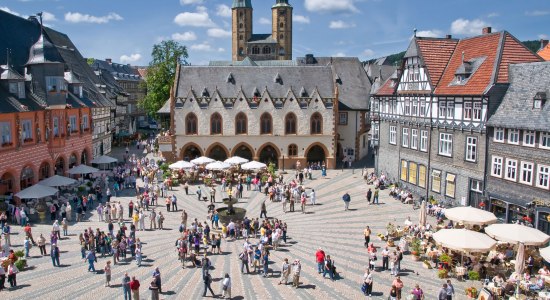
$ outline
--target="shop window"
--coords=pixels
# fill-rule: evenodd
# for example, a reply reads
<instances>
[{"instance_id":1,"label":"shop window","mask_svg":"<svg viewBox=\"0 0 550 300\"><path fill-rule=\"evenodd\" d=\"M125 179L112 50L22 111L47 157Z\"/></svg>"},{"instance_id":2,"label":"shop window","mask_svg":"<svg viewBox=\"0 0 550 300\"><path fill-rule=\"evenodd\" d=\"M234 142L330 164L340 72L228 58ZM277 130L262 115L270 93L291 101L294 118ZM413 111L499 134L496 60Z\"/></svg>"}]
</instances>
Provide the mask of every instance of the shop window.
<instances>
[{"instance_id":1,"label":"shop window","mask_svg":"<svg viewBox=\"0 0 550 300\"><path fill-rule=\"evenodd\" d=\"M422 165L421 164L418 168L418 186L422 188L426 188L426 176L427 170L426 166Z\"/></svg>"},{"instance_id":2,"label":"shop window","mask_svg":"<svg viewBox=\"0 0 550 300\"><path fill-rule=\"evenodd\" d=\"M416 185L417 183L417 164L412 162L410 162L409 165L409 182Z\"/></svg>"},{"instance_id":3,"label":"shop window","mask_svg":"<svg viewBox=\"0 0 550 300\"><path fill-rule=\"evenodd\" d=\"M447 173L446 178L446 190L445 195L450 197L455 198L456 180L456 175L449 173Z\"/></svg>"},{"instance_id":4,"label":"shop window","mask_svg":"<svg viewBox=\"0 0 550 300\"><path fill-rule=\"evenodd\" d=\"M440 193L441 191L441 171L435 170L433 170L432 173L432 191L435 192Z\"/></svg>"}]
</instances>

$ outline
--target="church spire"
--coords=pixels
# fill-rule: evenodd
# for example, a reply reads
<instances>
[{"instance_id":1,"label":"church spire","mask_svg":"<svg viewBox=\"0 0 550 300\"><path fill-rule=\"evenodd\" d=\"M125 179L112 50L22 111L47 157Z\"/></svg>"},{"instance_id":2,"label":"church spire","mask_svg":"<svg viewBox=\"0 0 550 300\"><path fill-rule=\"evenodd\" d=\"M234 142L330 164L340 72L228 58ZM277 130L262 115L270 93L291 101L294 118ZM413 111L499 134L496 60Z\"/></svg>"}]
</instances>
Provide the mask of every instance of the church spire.
<instances>
[{"instance_id":1,"label":"church spire","mask_svg":"<svg viewBox=\"0 0 550 300\"><path fill-rule=\"evenodd\" d=\"M251 0L233 0L232 8L252 8Z\"/></svg>"}]
</instances>

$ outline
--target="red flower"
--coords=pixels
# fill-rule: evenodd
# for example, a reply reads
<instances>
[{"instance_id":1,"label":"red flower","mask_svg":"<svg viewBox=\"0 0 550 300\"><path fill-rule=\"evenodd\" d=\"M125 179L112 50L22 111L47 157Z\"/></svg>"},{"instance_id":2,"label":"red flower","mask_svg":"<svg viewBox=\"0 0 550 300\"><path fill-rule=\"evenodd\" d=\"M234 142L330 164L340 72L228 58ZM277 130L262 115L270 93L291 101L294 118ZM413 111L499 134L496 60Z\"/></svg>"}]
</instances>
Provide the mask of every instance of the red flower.
<instances>
[{"instance_id":1,"label":"red flower","mask_svg":"<svg viewBox=\"0 0 550 300\"><path fill-rule=\"evenodd\" d=\"M485 207L485 204L486 203L482 202L478 205L481 207Z\"/></svg>"}]
</instances>

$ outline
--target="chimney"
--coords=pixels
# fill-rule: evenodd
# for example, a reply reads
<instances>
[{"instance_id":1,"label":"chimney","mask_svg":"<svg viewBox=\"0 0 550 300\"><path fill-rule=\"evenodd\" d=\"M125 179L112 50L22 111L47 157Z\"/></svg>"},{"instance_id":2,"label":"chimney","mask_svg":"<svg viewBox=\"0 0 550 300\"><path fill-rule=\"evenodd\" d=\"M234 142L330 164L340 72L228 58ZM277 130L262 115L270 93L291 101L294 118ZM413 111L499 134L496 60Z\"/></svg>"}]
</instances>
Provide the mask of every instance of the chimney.
<instances>
[{"instance_id":1,"label":"chimney","mask_svg":"<svg viewBox=\"0 0 550 300\"><path fill-rule=\"evenodd\" d=\"M105 61L110 64L112 64L112 59L110 58L106 58Z\"/></svg>"},{"instance_id":2,"label":"chimney","mask_svg":"<svg viewBox=\"0 0 550 300\"><path fill-rule=\"evenodd\" d=\"M315 59L313 54L306 54L305 56L306 62L306 64L310 65L311 64L315 64Z\"/></svg>"},{"instance_id":3,"label":"chimney","mask_svg":"<svg viewBox=\"0 0 550 300\"><path fill-rule=\"evenodd\" d=\"M452 39L452 35L446 35L446 39Z\"/></svg>"},{"instance_id":4,"label":"chimney","mask_svg":"<svg viewBox=\"0 0 550 300\"><path fill-rule=\"evenodd\" d=\"M540 50L544 49L548 44L549 42L549 40L544 39L540 39Z\"/></svg>"},{"instance_id":5,"label":"chimney","mask_svg":"<svg viewBox=\"0 0 550 300\"><path fill-rule=\"evenodd\" d=\"M37 16L32 15L30 16L26 19L37 25L40 25L40 23L37 17Z\"/></svg>"},{"instance_id":6,"label":"chimney","mask_svg":"<svg viewBox=\"0 0 550 300\"><path fill-rule=\"evenodd\" d=\"M483 35L490 34L492 31L492 27L485 27L482 29L482 33Z\"/></svg>"}]
</instances>

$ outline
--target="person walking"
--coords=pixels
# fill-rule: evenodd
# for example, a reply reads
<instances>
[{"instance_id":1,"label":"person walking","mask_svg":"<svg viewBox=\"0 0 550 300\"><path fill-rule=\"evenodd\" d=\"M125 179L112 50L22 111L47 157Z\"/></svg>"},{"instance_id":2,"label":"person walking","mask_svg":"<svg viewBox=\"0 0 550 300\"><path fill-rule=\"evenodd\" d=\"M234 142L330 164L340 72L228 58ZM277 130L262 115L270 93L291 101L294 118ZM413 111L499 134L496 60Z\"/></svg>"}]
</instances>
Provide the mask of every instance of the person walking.
<instances>
[{"instance_id":1,"label":"person walking","mask_svg":"<svg viewBox=\"0 0 550 300\"><path fill-rule=\"evenodd\" d=\"M30 249L32 246L32 245L28 237L25 237L24 244L25 257L27 258L29 257L29 253Z\"/></svg>"},{"instance_id":2,"label":"person walking","mask_svg":"<svg viewBox=\"0 0 550 300\"><path fill-rule=\"evenodd\" d=\"M344 200L345 207L345 211L348 211L349 210L349 206L351 199L350 194L349 196L349 192L346 192L342 197L343 202Z\"/></svg>"},{"instance_id":3,"label":"person walking","mask_svg":"<svg viewBox=\"0 0 550 300\"><path fill-rule=\"evenodd\" d=\"M50 254L52 261L53 266L56 267L56 266L59 267L60 265L60 259L59 261L60 255L60 251L57 245L56 244L52 244L51 247Z\"/></svg>"},{"instance_id":4,"label":"person walking","mask_svg":"<svg viewBox=\"0 0 550 300\"><path fill-rule=\"evenodd\" d=\"M371 231L370 227L368 226L366 226L366 228L364 230L365 248L366 246L367 248L370 242L370 236L372 232Z\"/></svg>"},{"instance_id":5,"label":"person walking","mask_svg":"<svg viewBox=\"0 0 550 300\"><path fill-rule=\"evenodd\" d=\"M298 259L294 261L293 266L293 287L297 288L299 287L299 283L301 268L300 259L299 261Z\"/></svg>"},{"instance_id":6,"label":"person walking","mask_svg":"<svg viewBox=\"0 0 550 300\"><path fill-rule=\"evenodd\" d=\"M189 185L187 181L186 181L184 185L184 188L186 195L189 195Z\"/></svg>"},{"instance_id":7,"label":"person walking","mask_svg":"<svg viewBox=\"0 0 550 300\"><path fill-rule=\"evenodd\" d=\"M231 299L231 279L228 273L226 273L222 282L222 289L221 298L227 299Z\"/></svg>"},{"instance_id":8,"label":"person walking","mask_svg":"<svg viewBox=\"0 0 550 300\"><path fill-rule=\"evenodd\" d=\"M196 192L198 201L201 201L201 196L202 192L200 186L199 187L198 185L197 190Z\"/></svg>"},{"instance_id":9,"label":"person walking","mask_svg":"<svg viewBox=\"0 0 550 300\"><path fill-rule=\"evenodd\" d=\"M7 271L8 277L8 281L10 285L11 288L13 288L17 286L16 278L19 271L17 267L15 265L13 260L10 260L10 264L8 266Z\"/></svg>"},{"instance_id":10,"label":"person walking","mask_svg":"<svg viewBox=\"0 0 550 300\"><path fill-rule=\"evenodd\" d=\"M111 262L112 261L108 260L104 268L105 280L105 287L110 287L111 277Z\"/></svg>"},{"instance_id":11,"label":"person walking","mask_svg":"<svg viewBox=\"0 0 550 300\"><path fill-rule=\"evenodd\" d=\"M46 246L46 240L42 233L39 237L38 240L38 246L40 250L41 255L45 256L47 255Z\"/></svg>"},{"instance_id":12,"label":"person walking","mask_svg":"<svg viewBox=\"0 0 550 300\"><path fill-rule=\"evenodd\" d=\"M327 255L325 258L324 263L323 274L323 278L325 278L325 276L328 272L330 280L334 281L333 266L333 262L330 257L330 255Z\"/></svg>"},{"instance_id":13,"label":"person walking","mask_svg":"<svg viewBox=\"0 0 550 300\"><path fill-rule=\"evenodd\" d=\"M216 202L215 199L216 191L215 187L211 187L210 192L210 201L211 203L215 203Z\"/></svg>"},{"instance_id":14,"label":"person walking","mask_svg":"<svg viewBox=\"0 0 550 300\"><path fill-rule=\"evenodd\" d=\"M62 228L63 230L63 234L64 236L68 236L68 222L66 218L63 218L62 222L61 223Z\"/></svg>"},{"instance_id":15,"label":"person walking","mask_svg":"<svg viewBox=\"0 0 550 300\"><path fill-rule=\"evenodd\" d=\"M367 192L366 197L369 205L370 204L371 204L372 195L372 191L370 187Z\"/></svg>"},{"instance_id":16,"label":"person walking","mask_svg":"<svg viewBox=\"0 0 550 300\"><path fill-rule=\"evenodd\" d=\"M268 274L269 262L269 252L267 248L264 248L263 251L262 255L263 273L263 277L266 278L267 278Z\"/></svg>"},{"instance_id":17,"label":"person walking","mask_svg":"<svg viewBox=\"0 0 550 300\"><path fill-rule=\"evenodd\" d=\"M286 285L288 284L288 280L290 273L290 266L288 262L288 258L285 258L282 265L281 270L281 279L278 284L281 285L284 279L284 284Z\"/></svg>"},{"instance_id":18,"label":"person walking","mask_svg":"<svg viewBox=\"0 0 550 300\"><path fill-rule=\"evenodd\" d=\"M389 247L385 247L382 251L381 253L382 257L382 271L390 270L389 269L389 258L390 252L388 248Z\"/></svg>"},{"instance_id":19,"label":"person walking","mask_svg":"<svg viewBox=\"0 0 550 300\"><path fill-rule=\"evenodd\" d=\"M376 188L375 189L373 203L374 204L379 204L379 189L378 187Z\"/></svg>"},{"instance_id":20,"label":"person walking","mask_svg":"<svg viewBox=\"0 0 550 300\"><path fill-rule=\"evenodd\" d=\"M263 215L267 220L267 210L265 200L264 200L261 205L261 210L260 217L261 219Z\"/></svg>"},{"instance_id":21,"label":"person walking","mask_svg":"<svg viewBox=\"0 0 550 300\"><path fill-rule=\"evenodd\" d=\"M88 272L93 271L91 272L96 272L94 264L97 260L95 253L93 249L91 249L86 253L86 257L85 260L87 260L89 264L88 268Z\"/></svg>"},{"instance_id":22,"label":"person walking","mask_svg":"<svg viewBox=\"0 0 550 300\"><path fill-rule=\"evenodd\" d=\"M364 284L365 288L364 290L364 294L370 297L372 296L373 282L373 276L370 270L368 269L367 268L363 277Z\"/></svg>"},{"instance_id":23,"label":"person walking","mask_svg":"<svg viewBox=\"0 0 550 300\"><path fill-rule=\"evenodd\" d=\"M154 227L155 231L157 229L156 214L154 207L150 212L149 214L150 222L150 230L153 230Z\"/></svg>"},{"instance_id":24,"label":"person walking","mask_svg":"<svg viewBox=\"0 0 550 300\"><path fill-rule=\"evenodd\" d=\"M158 288L159 293L162 293L162 284L160 271L158 267L157 267L153 273L153 278L154 276L156 285Z\"/></svg>"},{"instance_id":25,"label":"person walking","mask_svg":"<svg viewBox=\"0 0 550 300\"><path fill-rule=\"evenodd\" d=\"M439 300L446 300L447 298L447 284L445 283L443 283L442 287L439 291L437 298Z\"/></svg>"},{"instance_id":26,"label":"person walking","mask_svg":"<svg viewBox=\"0 0 550 300\"><path fill-rule=\"evenodd\" d=\"M416 284L414 289L411 292L411 293L413 296L413 300L423 300L425 297L423 291L419 286L420 285Z\"/></svg>"},{"instance_id":27,"label":"person walking","mask_svg":"<svg viewBox=\"0 0 550 300\"><path fill-rule=\"evenodd\" d=\"M206 296L208 290L211 292L212 296L212 297L216 297L216 296L211 287L212 279L211 275L208 273L207 273L203 275L204 288L203 297L207 297Z\"/></svg>"},{"instance_id":28,"label":"person walking","mask_svg":"<svg viewBox=\"0 0 550 300\"><path fill-rule=\"evenodd\" d=\"M316 194L314 189L313 188L309 196L310 197L310 201L312 206L316 205Z\"/></svg>"},{"instance_id":29,"label":"person walking","mask_svg":"<svg viewBox=\"0 0 550 300\"><path fill-rule=\"evenodd\" d=\"M239 256L239 257L241 260L241 273L244 273L244 268L246 267L247 274L249 274L250 273L249 268L249 263L248 265L249 260L249 256L246 247L241 253Z\"/></svg>"},{"instance_id":30,"label":"person walking","mask_svg":"<svg viewBox=\"0 0 550 300\"><path fill-rule=\"evenodd\" d=\"M404 284L402 280L401 281L400 276L395 276L397 277L393 280L392 285L396 287L397 296L397 300L401 300L402 294L402 290L404 286Z\"/></svg>"},{"instance_id":31,"label":"person walking","mask_svg":"<svg viewBox=\"0 0 550 300\"><path fill-rule=\"evenodd\" d=\"M5 289L6 273L3 267L0 267L0 292Z\"/></svg>"},{"instance_id":32,"label":"person walking","mask_svg":"<svg viewBox=\"0 0 550 300\"><path fill-rule=\"evenodd\" d=\"M149 289L151 292L151 300L159 300L159 288L156 284L156 281L154 277L153 278L151 282L150 281Z\"/></svg>"},{"instance_id":33,"label":"person walking","mask_svg":"<svg viewBox=\"0 0 550 300\"><path fill-rule=\"evenodd\" d=\"M165 204L166 206L167 212L170 212L170 208L171 202L170 198L166 198L165 200Z\"/></svg>"},{"instance_id":34,"label":"person walking","mask_svg":"<svg viewBox=\"0 0 550 300\"><path fill-rule=\"evenodd\" d=\"M177 203L177 198L174 193L173 195L172 193L171 199L170 197L172 207L172 211L175 212L179 211L178 210Z\"/></svg>"},{"instance_id":35,"label":"person walking","mask_svg":"<svg viewBox=\"0 0 550 300\"><path fill-rule=\"evenodd\" d=\"M317 252L315 253L317 266L318 273L321 274L323 271L324 262L325 258L325 252L321 249L323 248L318 248Z\"/></svg>"},{"instance_id":36,"label":"person walking","mask_svg":"<svg viewBox=\"0 0 550 300\"><path fill-rule=\"evenodd\" d=\"M124 297L125 300L131 300L130 283L131 279L128 274L129 273L125 273L122 279L122 285Z\"/></svg>"},{"instance_id":37,"label":"person walking","mask_svg":"<svg viewBox=\"0 0 550 300\"><path fill-rule=\"evenodd\" d=\"M455 293L454 286L452 284L450 279L448 279L447 282L447 295L446 299L448 300L452 300L453 297Z\"/></svg>"},{"instance_id":38,"label":"person walking","mask_svg":"<svg viewBox=\"0 0 550 300\"><path fill-rule=\"evenodd\" d=\"M140 300L139 294L140 282L137 280L135 276L132 276L132 280L130 282L130 287L132 295L132 299L135 300Z\"/></svg>"}]
</instances>

